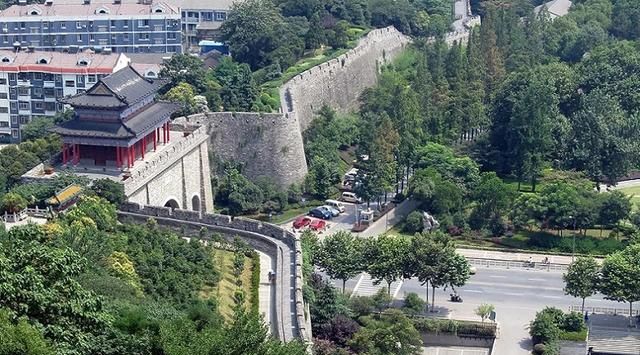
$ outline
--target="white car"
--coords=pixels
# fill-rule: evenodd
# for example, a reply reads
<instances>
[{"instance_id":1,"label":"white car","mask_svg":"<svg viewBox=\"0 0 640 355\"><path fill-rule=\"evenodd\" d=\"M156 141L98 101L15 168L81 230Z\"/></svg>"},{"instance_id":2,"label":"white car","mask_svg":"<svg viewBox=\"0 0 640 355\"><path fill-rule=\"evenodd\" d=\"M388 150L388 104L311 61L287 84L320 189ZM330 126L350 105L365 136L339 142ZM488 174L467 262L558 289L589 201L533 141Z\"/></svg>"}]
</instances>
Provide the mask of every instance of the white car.
<instances>
[{"instance_id":1,"label":"white car","mask_svg":"<svg viewBox=\"0 0 640 355\"><path fill-rule=\"evenodd\" d=\"M470 266L469 269L469 274L471 275L475 275L477 271L477 268L474 266Z\"/></svg>"}]
</instances>

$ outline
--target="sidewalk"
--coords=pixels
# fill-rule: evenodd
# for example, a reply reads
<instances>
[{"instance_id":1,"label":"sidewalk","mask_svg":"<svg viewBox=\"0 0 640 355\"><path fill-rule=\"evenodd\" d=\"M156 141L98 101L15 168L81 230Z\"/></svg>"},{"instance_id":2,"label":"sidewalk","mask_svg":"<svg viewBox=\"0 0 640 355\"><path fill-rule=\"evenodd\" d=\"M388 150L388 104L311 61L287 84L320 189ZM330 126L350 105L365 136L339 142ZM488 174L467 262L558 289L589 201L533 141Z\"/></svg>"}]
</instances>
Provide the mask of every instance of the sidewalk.
<instances>
[{"instance_id":1,"label":"sidewalk","mask_svg":"<svg viewBox=\"0 0 640 355\"><path fill-rule=\"evenodd\" d=\"M364 231L356 235L363 237L371 237L383 234L389 229L400 222L410 213L417 208L419 204L417 201L411 199L407 199L402 202L375 222Z\"/></svg>"},{"instance_id":2,"label":"sidewalk","mask_svg":"<svg viewBox=\"0 0 640 355\"><path fill-rule=\"evenodd\" d=\"M514 252L468 249L460 248L456 251L467 258L507 261L518 261L522 262L531 260L532 262L539 263L543 261L543 259L547 258L551 264L568 265L572 262L572 256L532 253Z\"/></svg>"}]
</instances>

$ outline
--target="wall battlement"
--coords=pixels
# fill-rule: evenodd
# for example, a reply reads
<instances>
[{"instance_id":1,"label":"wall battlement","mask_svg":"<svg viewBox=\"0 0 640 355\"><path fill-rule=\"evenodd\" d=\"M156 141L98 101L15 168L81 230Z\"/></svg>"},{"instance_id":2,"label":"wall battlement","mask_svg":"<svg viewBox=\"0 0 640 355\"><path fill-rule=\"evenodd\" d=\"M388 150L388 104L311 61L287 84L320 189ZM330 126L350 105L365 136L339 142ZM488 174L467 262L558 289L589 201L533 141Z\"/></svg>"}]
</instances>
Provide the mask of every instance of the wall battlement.
<instances>
[{"instance_id":1,"label":"wall battlement","mask_svg":"<svg viewBox=\"0 0 640 355\"><path fill-rule=\"evenodd\" d=\"M303 132L310 125L315 113L325 104L341 112L346 112L357 109L358 98L365 89L375 85L380 67L394 59L411 40L392 26L384 28L376 29L371 31L359 41L358 45L344 54L327 62L311 68L287 81L280 89L281 106L284 111L290 113L295 113L300 123L300 128Z\"/></svg>"},{"instance_id":2,"label":"wall battlement","mask_svg":"<svg viewBox=\"0 0 640 355\"><path fill-rule=\"evenodd\" d=\"M183 228L188 231L196 233L202 228L221 233L231 241L237 235L254 247L261 249L269 249L276 259L276 279L278 283L276 290L276 317L278 333L278 338L284 341L290 341L294 336L305 342L311 342L310 329L306 328L304 300L303 296L302 249L300 240L293 234L280 227L275 225L241 217L233 218L231 216L170 208L166 207L147 206L131 202L120 205L119 214L121 218L134 218L142 223L146 217L155 218L160 225L178 229ZM278 243L283 243L289 249L279 251ZM288 297L290 288L292 297ZM291 271L287 268L292 264Z\"/></svg>"}]
</instances>

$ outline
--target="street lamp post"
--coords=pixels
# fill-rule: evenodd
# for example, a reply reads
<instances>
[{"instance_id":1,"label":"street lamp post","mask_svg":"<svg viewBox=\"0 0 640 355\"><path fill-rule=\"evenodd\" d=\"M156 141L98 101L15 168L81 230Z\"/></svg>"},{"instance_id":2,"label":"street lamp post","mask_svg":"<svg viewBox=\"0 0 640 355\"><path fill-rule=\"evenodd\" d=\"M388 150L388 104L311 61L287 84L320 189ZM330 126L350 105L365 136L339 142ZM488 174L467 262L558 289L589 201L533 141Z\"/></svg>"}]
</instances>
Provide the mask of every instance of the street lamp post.
<instances>
[{"instance_id":1,"label":"street lamp post","mask_svg":"<svg viewBox=\"0 0 640 355\"><path fill-rule=\"evenodd\" d=\"M573 220L573 227L572 231L573 235L572 250L572 262L574 262L575 256L576 238L575 232L576 228L576 218L572 217L574 216L569 216L569 218Z\"/></svg>"}]
</instances>

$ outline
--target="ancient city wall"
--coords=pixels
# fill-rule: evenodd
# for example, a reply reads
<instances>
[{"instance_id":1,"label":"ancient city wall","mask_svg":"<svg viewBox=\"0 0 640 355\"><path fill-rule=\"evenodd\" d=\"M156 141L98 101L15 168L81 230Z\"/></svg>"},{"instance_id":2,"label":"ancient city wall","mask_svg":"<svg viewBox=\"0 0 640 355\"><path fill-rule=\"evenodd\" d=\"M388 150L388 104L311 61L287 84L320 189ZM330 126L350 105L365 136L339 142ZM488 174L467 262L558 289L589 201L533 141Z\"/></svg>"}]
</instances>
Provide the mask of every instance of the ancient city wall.
<instances>
[{"instance_id":1,"label":"ancient city wall","mask_svg":"<svg viewBox=\"0 0 640 355\"><path fill-rule=\"evenodd\" d=\"M295 113L300 123L300 127L303 132L310 124L316 111L326 104L340 112L357 109L358 99L363 90L375 85L380 66L393 60L411 40L392 26L384 28L373 30L364 37L355 48L332 60L309 69L286 82L280 89L281 107L284 112Z\"/></svg>"},{"instance_id":2,"label":"ancient city wall","mask_svg":"<svg viewBox=\"0 0 640 355\"><path fill-rule=\"evenodd\" d=\"M202 125L206 127L206 131L209 136L209 147L214 157L213 161L219 160L239 163L243 166L242 171L247 177L253 180L265 176L270 178L280 186L285 188L294 183L301 183L307 173L307 169L300 127L295 114L265 113L249 113L211 112L204 114L198 114L180 118L175 121L176 124L185 123Z\"/></svg>"},{"instance_id":3,"label":"ancient city wall","mask_svg":"<svg viewBox=\"0 0 640 355\"><path fill-rule=\"evenodd\" d=\"M293 234L275 225L245 218L232 218L231 216L168 208L164 207L146 206L136 203L124 203L119 208L118 214L121 219L130 218L138 222L143 222L149 217L154 217L159 224L177 230L183 230L197 234L201 228L220 233L231 242L237 235L253 247L269 254L276 260L276 277L278 281L276 289L276 315L278 338L284 341L290 341L294 336L306 342L310 341L310 329L306 329L304 300L303 298L302 249L300 240ZM286 249L280 251L282 243Z\"/></svg>"}]
</instances>

